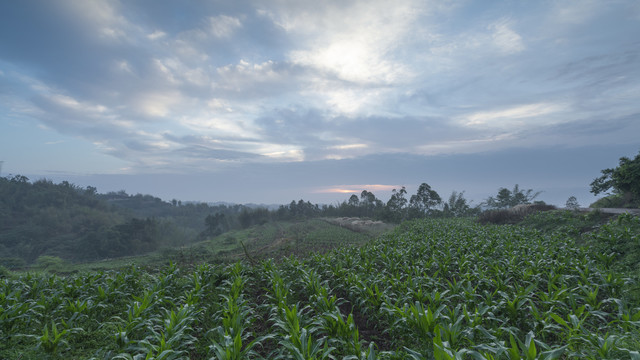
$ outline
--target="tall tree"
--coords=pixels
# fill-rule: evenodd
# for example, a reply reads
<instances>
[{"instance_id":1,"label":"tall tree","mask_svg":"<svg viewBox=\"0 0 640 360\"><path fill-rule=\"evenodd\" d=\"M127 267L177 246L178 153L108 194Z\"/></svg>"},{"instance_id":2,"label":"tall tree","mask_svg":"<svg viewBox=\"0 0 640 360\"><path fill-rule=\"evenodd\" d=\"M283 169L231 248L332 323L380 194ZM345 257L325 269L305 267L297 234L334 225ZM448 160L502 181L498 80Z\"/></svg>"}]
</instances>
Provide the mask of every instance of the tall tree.
<instances>
[{"instance_id":1,"label":"tall tree","mask_svg":"<svg viewBox=\"0 0 640 360\"><path fill-rule=\"evenodd\" d=\"M212 214L208 215L205 219L205 224L207 228L208 234L212 236L216 236L227 231L228 229L228 223L225 217L225 214L221 213ZM247 221L243 215L248 216L248 212L247 214L246 211L240 214L240 221L244 228L245 227L243 221Z\"/></svg>"},{"instance_id":2,"label":"tall tree","mask_svg":"<svg viewBox=\"0 0 640 360\"><path fill-rule=\"evenodd\" d=\"M392 221L396 222L400 222L406 218L406 210L407 202L406 196L407 192L404 186L399 190L393 189L392 194L389 200L388 200L386 208L388 213L387 218Z\"/></svg>"},{"instance_id":3,"label":"tall tree","mask_svg":"<svg viewBox=\"0 0 640 360\"><path fill-rule=\"evenodd\" d=\"M381 200L377 199L373 193L366 190L362 190L360 197L360 205L364 210L364 216L373 216L378 211L383 208L384 205Z\"/></svg>"},{"instance_id":4,"label":"tall tree","mask_svg":"<svg viewBox=\"0 0 640 360\"><path fill-rule=\"evenodd\" d=\"M611 188L616 193L626 196L630 200L640 200L640 153L633 159L623 157L619 158L619 167L601 170L602 176L595 178L591 184L591 192L595 195L609 191Z\"/></svg>"},{"instance_id":5,"label":"tall tree","mask_svg":"<svg viewBox=\"0 0 640 360\"><path fill-rule=\"evenodd\" d=\"M443 211L446 216L451 216L458 217L468 215L471 209L469 204L464 197L464 191L460 192L453 191L449 198L447 202L445 202Z\"/></svg>"},{"instance_id":6,"label":"tall tree","mask_svg":"<svg viewBox=\"0 0 640 360\"><path fill-rule=\"evenodd\" d=\"M567 200L565 206L567 209L572 210L578 210L580 206L576 197L574 196L570 196Z\"/></svg>"},{"instance_id":7,"label":"tall tree","mask_svg":"<svg viewBox=\"0 0 640 360\"><path fill-rule=\"evenodd\" d=\"M442 200L438 193L434 190L426 183L422 183L419 187L416 194L411 196L410 201L410 207L420 215L425 215L431 210L442 203Z\"/></svg>"},{"instance_id":8,"label":"tall tree","mask_svg":"<svg viewBox=\"0 0 640 360\"><path fill-rule=\"evenodd\" d=\"M499 209L512 207L517 205L526 204L530 204L541 192L535 192L531 189L524 190L520 189L517 183L512 190L505 188L500 188L495 198L491 197L487 198L484 204L491 208L499 208Z\"/></svg>"}]
</instances>

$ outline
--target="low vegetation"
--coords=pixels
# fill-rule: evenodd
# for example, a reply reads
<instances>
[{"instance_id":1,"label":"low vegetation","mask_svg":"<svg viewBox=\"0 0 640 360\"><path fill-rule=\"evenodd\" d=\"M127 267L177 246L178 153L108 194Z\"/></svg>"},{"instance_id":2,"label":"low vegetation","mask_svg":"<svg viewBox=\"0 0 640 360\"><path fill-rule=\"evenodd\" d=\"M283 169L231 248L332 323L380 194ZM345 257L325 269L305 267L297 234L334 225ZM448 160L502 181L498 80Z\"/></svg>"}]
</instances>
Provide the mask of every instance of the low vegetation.
<instances>
[{"instance_id":1,"label":"low vegetation","mask_svg":"<svg viewBox=\"0 0 640 360\"><path fill-rule=\"evenodd\" d=\"M494 224L515 224L520 222L529 216L537 213L556 209L555 206L543 204L530 204L526 205L518 205L510 208L502 209L493 209L482 212L478 217L478 222L485 224L489 223Z\"/></svg>"},{"instance_id":2,"label":"low vegetation","mask_svg":"<svg viewBox=\"0 0 640 360\"><path fill-rule=\"evenodd\" d=\"M387 203L377 199L373 193L363 190L359 198L355 194L341 204L320 206L303 200L273 208L238 205L211 205L203 203L185 203L175 200L167 202L149 195L128 195L124 191L99 194L94 187L81 188L65 181L59 184L44 179L31 182L26 177L19 175L0 179L0 265L13 269L21 269L38 266L38 262L54 257L67 262L75 263L149 254L167 248L186 247L227 233L269 223L299 221L323 217L365 217L379 221L398 223L409 219L429 217L459 217L472 215L478 212L478 208L471 208L462 193L453 192L447 201L442 201L439 195L426 183L421 184L416 194L407 199L405 189L395 190Z\"/></svg>"},{"instance_id":3,"label":"low vegetation","mask_svg":"<svg viewBox=\"0 0 640 360\"><path fill-rule=\"evenodd\" d=\"M591 192L595 195L606 193L611 190L613 193L593 204L592 207L617 207L636 208L640 207L640 152L632 159L625 157L619 158L619 167L605 169L601 171L601 176L593 180L591 184Z\"/></svg>"},{"instance_id":4,"label":"low vegetation","mask_svg":"<svg viewBox=\"0 0 640 360\"><path fill-rule=\"evenodd\" d=\"M640 309L634 293L634 270L621 251L637 250L638 218L624 215L589 233L589 246L582 246L558 229L547 232L520 226L479 225L467 220L423 220L404 223L392 233L359 247L347 247L301 259L290 257L279 260L242 261L228 264L181 267L172 264L148 271L133 266L120 271L90 272L62 277L46 273L14 274L0 281L0 358L191 359L332 359L517 359L599 358L637 359L640 346Z\"/></svg>"}]
</instances>

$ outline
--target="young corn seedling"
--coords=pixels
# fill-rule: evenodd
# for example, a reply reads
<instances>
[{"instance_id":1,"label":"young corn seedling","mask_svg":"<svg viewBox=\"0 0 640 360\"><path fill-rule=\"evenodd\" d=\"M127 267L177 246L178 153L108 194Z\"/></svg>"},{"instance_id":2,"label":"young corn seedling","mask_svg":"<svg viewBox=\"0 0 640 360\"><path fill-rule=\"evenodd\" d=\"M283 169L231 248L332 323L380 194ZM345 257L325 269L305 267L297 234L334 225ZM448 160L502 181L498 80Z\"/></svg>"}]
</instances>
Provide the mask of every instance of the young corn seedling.
<instances>
[{"instance_id":1,"label":"young corn seedling","mask_svg":"<svg viewBox=\"0 0 640 360\"><path fill-rule=\"evenodd\" d=\"M253 349L263 341L273 336L268 335L250 340L253 336L245 329L253 322L253 317L251 309L247 307L246 303L242 298L242 293L246 280L241 272L241 268L237 266L233 269L234 279L224 283L229 286L228 295L222 294L220 295L227 305L225 309L221 310L220 314L222 325L218 327L212 332L213 338L209 347L210 351L213 355L212 359L223 360L238 360L257 355Z\"/></svg>"},{"instance_id":2,"label":"young corn seedling","mask_svg":"<svg viewBox=\"0 0 640 360\"><path fill-rule=\"evenodd\" d=\"M442 340L439 327L436 327L433 339L433 358L436 360L461 360L465 359L465 355L470 354L475 354L475 352L467 349L462 349L457 351L453 350L448 342ZM419 352L405 347L405 350L410 358L414 360L425 360L430 359Z\"/></svg>"},{"instance_id":3,"label":"young corn seedling","mask_svg":"<svg viewBox=\"0 0 640 360\"><path fill-rule=\"evenodd\" d=\"M393 310L394 315L397 319L394 327L401 327L406 324L418 332L421 337L422 338L430 342L434 335L435 328L442 320L442 312L445 307L444 304L437 308L433 308L432 304L425 309L422 303L416 301L413 305L405 305L404 308L394 307Z\"/></svg>"},{"instance_id":4,"label":"young corn seedling","mask_svg":"<svg viewBox=\"0 0 640 360\"><path fill-rule=\"evenodd\" d=\"M324 339L314 340L309 332L307 328L302 328L297 337L286 337L278 343L279 345L289 351L287 355L283 354L277 357L283 359L306 360L314 360L333 359L331 352L335 349L329 346L328 342Z\"/></svg>"},{"instance_id":5,"label":"young corn seedling","mask_svg":"<svg viewBox=\"0 0 640 360\"><path fill-rule=\"evenodd\" d=\"M606 333L603 337L596 334L589 334L584 337L585 345L591 349L595 349L596 354L597 355L589 358L598 359L610 359L615 358L618 351L620 350L616 344L620 339L619 337Z\"/></svg>"},{"instance_id":6,"label":"young corn seedling","mask_svg":"<svg viewBox=\"0 0 640 360\"><path fill-rule=\"evenodd\" d=\"M195 319L198 312L188 305L184 305L177 311L164 309L165 313L161 325L157 325L147 329L152 333L144 339L137 342L137 346L133 346L131 350L137 352L139 357L144 354L145 358L162 359L169 359L182 358L191 344L194 342L195 338L188 333L192 330L190 325Z\"/></svg>"},{"instance_id":7,"label":"young corn seedling","mask_svg":"<svg viewBox=\"0 0 640 360\"><path fill-rule=\"evenodd\" d=\"M555 349L542 352L538 350L533 332L529 332L526 336L525 341L516 340L512 334L510 336L510 346L507 350L508 355L510 360L518 360L522 359L527 360L548 360L557 359L561 357L567 346L563 346ZM548 346L544 346L540 343L538 343L540 347L548 348Z\"/></svg>"},{"instance_id":8,"label":"young corn seedling","mask_svg":"<svg viewBox=\"0 0 640 360\"><path fill-rule=\"evenodd\" d=\"M38 343L37 347L41 349L46 353L50 355L55 355L61 346L68 347L68 342L66 339L70 331L66 329L59 331L55 322L53 320L51 323L51 331L49 331L49 326L45 325L41 336L37 337Z\"/></svg>"},{"instance_id":9,"label":"young corn seedling","mask_svg":"<svg viewBox=\"0 0 640 360\"><path fill-rule=\"evenodd\" d=\"M232 334L226 333L223 327L217 327L214 332L214 336L218 338L218 340L214 340L212 345L210 345L210 351L213 355L210 359L221 360L241 360L253 357L258 357L258 354L253 350L257 345L261 345L261 342L267 339L273 338L273 335L267 335L248 341L249 336L244 333L244 328Z\"/></svg>"}]
</instances>

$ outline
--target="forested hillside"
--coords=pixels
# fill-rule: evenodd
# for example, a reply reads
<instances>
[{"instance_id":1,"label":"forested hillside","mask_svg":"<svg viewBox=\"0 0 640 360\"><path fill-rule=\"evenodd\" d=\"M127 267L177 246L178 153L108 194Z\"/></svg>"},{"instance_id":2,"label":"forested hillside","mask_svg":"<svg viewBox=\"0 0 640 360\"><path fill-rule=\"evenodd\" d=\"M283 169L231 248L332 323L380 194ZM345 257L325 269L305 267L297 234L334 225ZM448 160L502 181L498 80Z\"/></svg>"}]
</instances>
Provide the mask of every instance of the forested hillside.
<instances>
[{"instance_id":1,"label":"forested hillside","mask_svg":"<svg viewBox=\"0 0 640 360\"><path fill-rule=\"evenodd\" d=\"M426 182L420 185L415 195L409 196L404 188L393 190L389 201L383 202L369 191L363 190L359 197L354 194L340 204L320 206L301 199L271 210L266 208L240 205L211 205L204 203L184 203L178 200L166 201L150 195L130 195L123 191L98 194L96 188L90 186L83 188L64 181L58 184L46 179L31 182L26 176L18 175L0 179L0 265L14 269L35 263L43 256L54 256L67 261L80 262L144 254L163 248L183 246L217 236L231 230L243 229L273 221L294 221L320 217L364 217L394 223L416 218L461 217L479 214L479 205L472 208L461 192L454 191L445 202ZM537 194L532 194L532 190L520 190L517 184L512 191L502 188L493 206L498 208L530 203Z\"/></svg>"},{"instance_id":2,"label":"forested hillside","mask_svg":"<svg viewBox=\"0 0 640 360\"><path fill-rule=\"evenodd\" d=\"M166 246L179 246L194 240L205 230L205 220L209 215L216 214L221 217L225 214L239 213L243 207L211 206L204 204L172 204L148 195L129 195L123 192L103 194L98 194L93 187L82 188L64 181L58 185L46 179L30 182L28 178L20 175L8 178L0 178L0 264L12 268L18 268L35 261L42 255L56 256L69 261L90 261L105 258L142 254Z\"/></svg>"}]
</instances>

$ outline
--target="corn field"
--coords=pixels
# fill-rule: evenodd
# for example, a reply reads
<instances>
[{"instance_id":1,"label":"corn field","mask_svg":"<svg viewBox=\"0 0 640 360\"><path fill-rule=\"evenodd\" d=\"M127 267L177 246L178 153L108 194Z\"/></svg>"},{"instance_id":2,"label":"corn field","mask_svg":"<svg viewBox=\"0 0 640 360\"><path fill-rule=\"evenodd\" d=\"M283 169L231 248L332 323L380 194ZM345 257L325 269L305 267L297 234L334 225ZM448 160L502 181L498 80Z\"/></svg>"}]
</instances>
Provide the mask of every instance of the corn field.
<instances>
[{"instance_id":1,"label":"corn field","mask_svg":"<svg viewBox=\"0 0 640 360\"><path fill-rule=\"evenodd\" d=\"M155 272L132 267L119 271L85 273L62 276L47 274L25 274L0 280L0 358L15 359L324 359L512 359L640 359L640 307L629 295L633 282L611 268L616 254L593 253L559 233L551 235L514 226L484 226L463 220L428 220L405 223L392 233L361 247L344 248L322 255L253 263L241 262L225 265L202 265L187 269L171 264Z\"/></svg>"}]
</instances>

